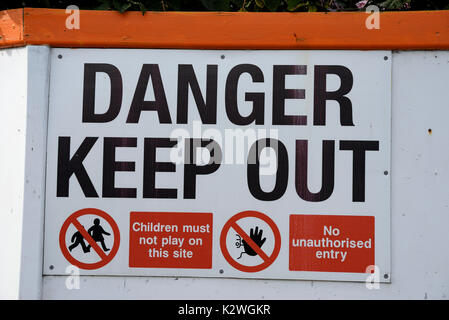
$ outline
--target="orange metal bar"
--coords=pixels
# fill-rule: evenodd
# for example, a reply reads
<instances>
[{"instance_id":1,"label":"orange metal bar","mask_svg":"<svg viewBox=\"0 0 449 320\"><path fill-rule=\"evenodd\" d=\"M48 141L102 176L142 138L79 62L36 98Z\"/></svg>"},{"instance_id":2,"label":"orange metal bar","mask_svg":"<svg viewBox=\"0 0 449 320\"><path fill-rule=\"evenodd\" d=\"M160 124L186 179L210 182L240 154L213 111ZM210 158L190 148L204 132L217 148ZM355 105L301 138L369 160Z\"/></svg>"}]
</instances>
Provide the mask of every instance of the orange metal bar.
<instances>
[{"instance_id":1,"label":"orange metal bar","mask_svg":"<svg viewBox=\"0 0 449 320\"><path fill-rule=\"evenodd\" d=\"M380 29L366 29L365 24L368 14L363 12L315 13L268 13L216 12L148 12L144 15L140 12L129 12L122 14L111 11L80 10L80 29L66 29L66 20L69 15L62 9L42 9L24 8L23 13L23 40L17 29L5 28L12 21L19 21L20 10L4 11L0 13L0 31L6 39L17 39L0 42L0 46L33 44L57 47L134 48L228 49L392 49L410 50L415 49L449 49L449 11L380 12ZM8 17L3 23L2 16Z\"/></svg>"}]
</instances>

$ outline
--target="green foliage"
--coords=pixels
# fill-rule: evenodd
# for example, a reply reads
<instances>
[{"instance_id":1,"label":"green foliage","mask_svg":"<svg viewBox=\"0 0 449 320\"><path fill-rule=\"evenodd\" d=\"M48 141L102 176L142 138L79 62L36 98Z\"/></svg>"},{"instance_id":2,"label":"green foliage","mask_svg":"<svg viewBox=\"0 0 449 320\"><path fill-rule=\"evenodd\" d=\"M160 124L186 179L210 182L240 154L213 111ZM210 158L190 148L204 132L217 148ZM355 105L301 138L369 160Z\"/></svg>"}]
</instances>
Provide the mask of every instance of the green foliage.
<instances>
[{"instance_id":1,"label":"green foliage","mask_svg":"<svg viewBox=\"0 0 449 320\"><path fill-rule=\"evenodd\" d=\"M229 9L230 4L230 0L201 0L202 4L206 7L205 8L211 11L225 11Z\"/></svg>"},{"instance_id":2,"label":"green foliage","mask_svg":"<svg viewBox=\"0 0 449 320\"><path fill-rule=\"evenodd\" d=\"M81 9L108 10L116 10L122 13L131 10L137 10L143 13L150 10L155 11L240 11L263 12L274 12L285 11L290 12L307 11L311 12L318 11L324 12L329 11L347 11L364 10L364 7L372 4L377 6L382 10L434 10L449 9L448 0L370 0L365 2L358 0L0 0L0 10L24 7L57 8L65 8L70 5L76 5Z\"/></svg>"}]
</instances>

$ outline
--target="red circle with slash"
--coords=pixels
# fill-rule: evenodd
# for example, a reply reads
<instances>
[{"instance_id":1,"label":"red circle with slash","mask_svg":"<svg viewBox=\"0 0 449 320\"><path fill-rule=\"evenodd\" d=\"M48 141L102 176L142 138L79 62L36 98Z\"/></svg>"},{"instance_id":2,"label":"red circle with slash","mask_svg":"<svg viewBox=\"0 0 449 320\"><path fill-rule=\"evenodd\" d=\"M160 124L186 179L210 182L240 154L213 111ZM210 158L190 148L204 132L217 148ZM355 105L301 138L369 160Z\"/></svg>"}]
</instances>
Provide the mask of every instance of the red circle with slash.
<instances>
[{"instance_id":1,"label":"red circle with slash","mask_svg":"<svg viewBox=\"0 0 449 320\"><path fill-rule=\"evenodd\" d=\"M258 272L267 268L274 262L280 252L281 242L281 236L278 228L272 219L263 213L256 211L243 211L230 218L223 227L220 238L220 245L223 255L229 264L240 271L247 272ZM269 257L250 237L237 223L237 220L250 217L261 219L269 225L274 235L275 242L273 251ZM229 253L226 243L226 238L230 228L233 228L250 247L262 258L263 262L259 265L251 266L244 265L236 261Z\"/></svg>"},{"instance_id":2,"label":"red circle with slash","mask_svg":"<svg viewBox=\"0 0 449 320\"><path fill-rule=\"evenodd\" d=\"M105 212L98 209L90 208L86 208L75 212L68 217L61 228L59 236L59 242L62 253L67 260L72 264L82 269L91 270L101 268L112 260L118 250L120 242L120 235L118 226L111 216L110 216ZM78 218L85 215L94 215L102 218L108 222L112 229L114 237L113 247L107 255L104 252L83 227L77 219ZM71 223L80 232L83 237L90 245L100 257L100 261L93 263L85 263L80 261L73 257L67 248L66 243L66 233Z\"/></svg>"}]
</instances>

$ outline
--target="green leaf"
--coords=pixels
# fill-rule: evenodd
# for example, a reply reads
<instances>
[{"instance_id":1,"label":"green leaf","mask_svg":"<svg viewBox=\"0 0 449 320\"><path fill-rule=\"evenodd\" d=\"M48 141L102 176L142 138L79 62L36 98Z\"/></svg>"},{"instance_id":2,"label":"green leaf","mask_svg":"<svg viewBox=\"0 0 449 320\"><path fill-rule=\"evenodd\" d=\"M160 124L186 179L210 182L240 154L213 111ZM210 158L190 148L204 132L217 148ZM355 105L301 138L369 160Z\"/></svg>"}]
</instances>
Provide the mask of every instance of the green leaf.
<instances>
[{"instance_id":1,"label":"green leaf","mask_svg":"<svg viewBox=\"0 0 449 320\"><path fill-rule=\"evenodd\" d=\"M236 7L241 8L243 6L244 0L231 0L230 2L234 4Z\"/></svg>"},{"instance_id":2,"label":"green leaf","mask_svg":"<svg viewBox=\"0 0 449 320\"><path fill-rule=\"evenodd\" d=\"M208 10L213 11L225 11L229 10L230 6L230 0L201 0L202 3Z\"/></svg>"},{"instance_id":3,"label":"green leaf","mask_svg":"<svg viewBox=\"0 0 449 320\"><path fill-rule=\"evenodd\" d=\"M147 10L145 6L142 2L138 1L138 2L130 0L127 1L133 5L138 6L143 15L144 15Z\"/></svg>"},{"instance_id":4,"label":"green leaf","mask_svg":"<svg viewBox=\"0 0 449 320\"><path fill-rule=\"evenodd\" d=\"M145 16L145 14L147 10L144 4L140 3L139 6L143 16L144 14Z\"/></svg>"},{"instance_id":5,"label":"green leaf","mask_svg":"<svg viewBox=\"0 0 449 320\"><path fill-rule=\"evenodd\" d=\"M411 1L403 0L388 0L381 3L380 2L380 6L386 9L391 10L395 10L403 8L404 4L409 2Z\"/></svg>"},{"instance_id":6,"label":"green leaf","mask_svg":"<svg viewBox=\"0 0 449 320\"><path fill-rule=\"evenodd\" d=\"M282 0L264 0L264 1L266 8L270 10L271 11L276 11L280 5L281 1Z\"/></svg>"},{"instance_id":7,"label":"green leaf","mask_svg":"<svg viewBox=\"0 0 449 320\"><path fill-rule=\"evenodd\" d=\"M307 2L304 2L304 0L287 0L287 10L290 11L295 11L299 9L301 7L303 7L307 5Z\"/></svg>"},{"instance_id":8,"label":"green leaf","mask_svg":"<svg viewBox=\"0 0 449 320\"><path fill-rule=\"evenodd\" d=\"M122 5L119 10L121 14L122 13L123 13L129 9L132 5L131 3L126 3Z\"/></svg>"},{"instance_id":9,"label":"green leaf","mask_svg":"<svg viewBox=\"0 0 449 320\"><path fill-rule=\"evenodd\" d=\"M119 10L120 10L121 6L122 5L120 0L113 0L112 3L114 9Z\"/></svg>"},{"instance_id":10,"label":"green leaf","mask_svg":"<svg viewBox=\"0 0 449 320\"><path fill-rule=\"evenodd\" d=\"M98 10L110 10L112 6L110 2L106 0L102 1L102 4L101 4L94 9Z\"/></svg>"},{"instance_id":11,"label":"green leaf","mask_svg":"<svg viewBox=\"0 0 449 320\"><path fill-rule=\"evenodd\" d=\"M317 7L314 5L309 5L308 7L308 11L311 12L317 12Z\"/></svg>"},{"instance_id":12,"label":"green leaf","mask_svg":"<svg viewBox=\"0 0 449 320\"><path fill-rule=\"evenodd\" d=\"M265 5L264 1L262 0L255 0L256 5L260 8L263 8Z\"/></svg>"}]
</instances>

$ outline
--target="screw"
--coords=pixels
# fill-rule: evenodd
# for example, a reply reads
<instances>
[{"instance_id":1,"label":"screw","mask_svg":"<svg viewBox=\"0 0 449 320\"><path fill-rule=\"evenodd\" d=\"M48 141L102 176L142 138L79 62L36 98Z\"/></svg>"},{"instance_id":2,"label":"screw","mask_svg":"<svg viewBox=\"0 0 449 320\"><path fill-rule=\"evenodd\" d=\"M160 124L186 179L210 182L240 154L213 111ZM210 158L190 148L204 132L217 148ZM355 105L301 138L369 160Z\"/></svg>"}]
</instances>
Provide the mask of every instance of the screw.
<instances>
[{"instance_id":1,"label":"screw","mask_svg":"<svg viewBox=\"0 0 449 320\"><path fill-rule=\"evenodd\" d=\"M388 175L389 172L388 171L384 171L384 175Z\"/></svg>"},{"instance_id":2,"label":"screw","mask_svg":"<svg viewBox=\"0 0 449 320\"><path fill-rule=\"evenodd\" d=\"M225 55L221 55L221 59L225 59Z\"/></svg>"},{"instance_id":3,"label":"screw","mask_svg":"<svg viewBox=\"0 0 449 320\"><path fill-rule=\"evenodd\" d=\"M222 270L221 268L219 271L220 274L223 274L224 272L223 268Z\"/></svg>"},{"instance_id":4,"label":"screw","mask_svg":"<svg viewBox=\"0 0 449 320\"><path fill-rule=\"evenodd\" d=\"M384 60L388 60L388 56L384 56Z\"/></svg>"},{"instance_id":5,"label":"screw","mask_svg":"<svg viewBox=\"0 0 449 320\"><path fill-rule=\"evenodd\" d=\"M389 278L389 275L388 274L384 274L384 278L387 279Z\"/></svg>"},{"instance_id":6,"label":"screw","mask_svg":"<svg viewBox=\"0 0 449 320\"><path fill-rule=\"evenodd\" d=\"M62 55L60 53L58 56L59 59L62 59Z\"/></svg>"},{"instance_id":7,"label":"screw","mask_svg":"<svg viewBox=\"0 0 449 320\"><path fill-rule=\"evenodd\" d=\"M49 267L50 270L53 270L54 268L53 264L52 266L51 264Z\"/></svg>"}]
</instances>

